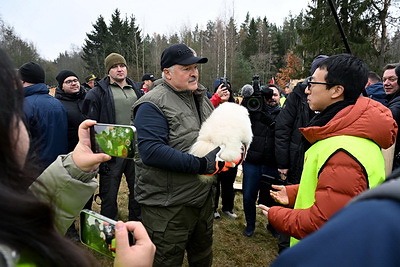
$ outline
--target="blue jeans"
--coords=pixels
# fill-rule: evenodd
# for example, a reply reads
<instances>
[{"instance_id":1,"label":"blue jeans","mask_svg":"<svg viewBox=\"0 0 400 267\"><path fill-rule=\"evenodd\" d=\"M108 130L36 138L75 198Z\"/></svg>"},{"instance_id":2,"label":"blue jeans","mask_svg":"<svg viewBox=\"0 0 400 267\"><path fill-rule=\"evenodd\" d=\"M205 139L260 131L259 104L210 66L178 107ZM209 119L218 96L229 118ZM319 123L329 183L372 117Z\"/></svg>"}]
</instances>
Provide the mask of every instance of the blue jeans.
<instances>
[{"instance_id":1,"label":"blue jeans","mask_svg":"<svg viewBox=\"0 0 400 267\"><path fill-rule=\"evenodd\" d=\"M243 179L242 183L243 187L243 204L246 222L248 227L255 229L256 215L256 203L259 191L262 178L262 174L266 174L277 177L279 175L277 169L266 165L262 165L252 164L247 162L243 162Z\"/></svg>"}]
</instances>

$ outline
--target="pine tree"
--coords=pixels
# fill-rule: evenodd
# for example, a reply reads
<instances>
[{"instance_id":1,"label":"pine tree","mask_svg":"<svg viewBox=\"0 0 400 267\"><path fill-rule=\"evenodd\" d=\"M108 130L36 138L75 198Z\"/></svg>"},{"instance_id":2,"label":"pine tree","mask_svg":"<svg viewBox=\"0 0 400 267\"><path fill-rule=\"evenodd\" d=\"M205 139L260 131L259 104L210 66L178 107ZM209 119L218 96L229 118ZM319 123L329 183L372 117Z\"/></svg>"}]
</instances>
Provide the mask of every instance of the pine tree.
<instances>
[{"instance_id":1,"label":"pine tree","mask_svg":"<svg viewBox=\"0 0 400 267\"><path fill-rule=\"evenodd\" d=\"M103 17L100 15L95 24L93 24L94 30L90 33L86 33L87 37L83 46L83 53L82 58L86 64L86 68L89 72L94 74L99 77L105 75L104 58L109 54L111 50L111 46L109 46L111 37L107 26L105 22Z\"/></svg>"}]
</instances>

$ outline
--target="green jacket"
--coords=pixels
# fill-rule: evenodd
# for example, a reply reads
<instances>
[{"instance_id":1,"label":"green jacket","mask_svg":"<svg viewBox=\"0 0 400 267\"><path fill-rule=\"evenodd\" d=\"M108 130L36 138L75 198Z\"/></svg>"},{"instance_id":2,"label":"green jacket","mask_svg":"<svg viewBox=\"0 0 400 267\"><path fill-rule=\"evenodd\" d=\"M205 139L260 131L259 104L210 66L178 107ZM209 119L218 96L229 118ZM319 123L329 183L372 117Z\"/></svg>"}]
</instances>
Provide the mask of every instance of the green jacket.
<instances>
[{"instance_id":1,"label":"green jacket","mask_svg":"<svg viewBox=\"0 0 400 267\"><path fill-rule=\"evenodd\" d=\"M61 234L64 234L68 228L74 221L76 217L85 204L95 191L98 185L97 181L95 178L97 171L88 173L82 171L74 164L71 154L59 156L39 177L29 188L37 198L49 203L55 208L56 228ZM47 193L47 190L50 194L50 197Z\"/></svg>"},{"instance_id":2,"label":"green jacket","mask_svg":"<svg viewBox=\"0 0 400 267\"><path fill-rule=\"evenodd\" d=\"M169 136L168 145L173 148L183 153L187 153L196 140L202 123L211 114L213 107L211 103L206 96L204 89L199 89L194 92L188 90L182 91L177 91L173 87L163 80L160 84L142 97L133 105L133 111L142 103L151 103L157 107L164 116L168 123L169 129ZM135 199L141 204L152 206L173 206L182 205L198 207L202 207L211 188L211 184L200 181L197 174L173 172L168 170L145 165L140 158L135 159L136 167L135 192ZM198 98L201 120L199 117L193 95Z\"/></svg>"}]
</instances>

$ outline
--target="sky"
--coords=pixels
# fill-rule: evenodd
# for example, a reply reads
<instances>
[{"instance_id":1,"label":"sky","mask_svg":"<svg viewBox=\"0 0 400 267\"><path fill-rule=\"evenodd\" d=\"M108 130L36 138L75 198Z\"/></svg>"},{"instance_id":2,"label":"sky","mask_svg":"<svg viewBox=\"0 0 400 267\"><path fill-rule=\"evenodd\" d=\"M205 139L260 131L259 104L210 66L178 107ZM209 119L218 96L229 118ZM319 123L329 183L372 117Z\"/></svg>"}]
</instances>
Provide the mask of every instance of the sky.
<instances>
[{"instance_id":1,"label":"sky","mask_svg":"<svg viewBox=\"0 0 400 267\"><path fill-rule=\"evenodd\" d=\"M302 9L306 10L309 0L205 0L195 1L173 0L122 0L118 1L90 0L1 0L0 5L0 17L6 25L13 27L16 34L24 40L33 43L41 56L48 60L55 60L61 52L69 51L74 47L83 45L86 35L94 29L92 25L101 14L108 25L115 8L119 9L122 17L134 15L139 28L146 34L156 33L170 35L184 28L194 29L197 23L201 29L205 29L206 21L219 19L226 20L233 15L238 26L244 21L247 11L253 17L267 17L268 21L280 25L289 14L298 15Z\"/></svg>"}]
</instances>

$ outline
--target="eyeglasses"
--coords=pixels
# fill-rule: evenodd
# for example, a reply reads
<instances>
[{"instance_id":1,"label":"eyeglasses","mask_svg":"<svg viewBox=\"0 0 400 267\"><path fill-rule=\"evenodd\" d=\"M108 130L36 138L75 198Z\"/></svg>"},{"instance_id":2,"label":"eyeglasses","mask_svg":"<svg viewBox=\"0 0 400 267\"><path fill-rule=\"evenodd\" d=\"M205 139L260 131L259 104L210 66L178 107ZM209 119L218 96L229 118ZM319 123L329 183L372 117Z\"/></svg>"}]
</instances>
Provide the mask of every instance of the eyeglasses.
<instances>
[{"instance_id":1,"label":"eyeglasses","mask_svg":"<svg viewBox=\"0 0 400 267\"><path fill-rule=\"evenodd\" d=\"M68 80L63 82L66 83L68 85L72 84L70 83L75 83L79 81L78 79L74 79L72 80Z\"/></svg>"},{"instance_id":2,"label":"eyeglasses","mask_svg":"<svg viewBox=\"0 0 400 267\"><path fill-rule=\"evenodd\" d=\"M330 86L333 87L331 86L339 85L334 83L316 82L312 81L309 79L311 78L307 79L306 83L307 87L309 87L310 89L311 85L316 84L318 84Z\"/></svg>"}]
</instances>

